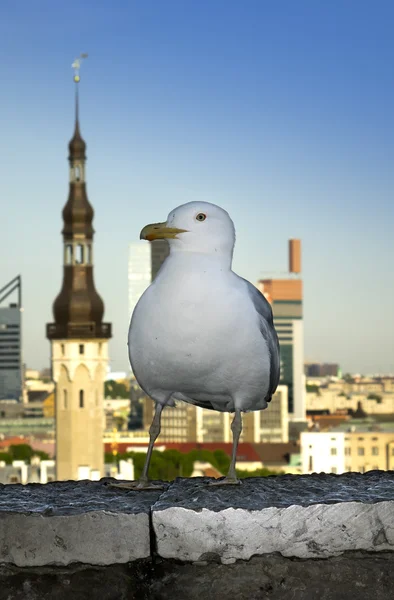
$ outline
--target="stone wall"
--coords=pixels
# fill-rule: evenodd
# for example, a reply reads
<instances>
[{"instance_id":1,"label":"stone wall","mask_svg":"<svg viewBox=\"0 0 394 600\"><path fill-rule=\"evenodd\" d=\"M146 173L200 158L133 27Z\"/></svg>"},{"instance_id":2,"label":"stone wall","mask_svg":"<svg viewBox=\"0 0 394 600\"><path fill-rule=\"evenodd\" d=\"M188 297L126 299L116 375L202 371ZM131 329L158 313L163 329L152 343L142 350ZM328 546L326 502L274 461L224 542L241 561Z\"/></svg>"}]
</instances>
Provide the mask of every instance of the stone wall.
<instances>
[{"instance_id":1,"label":"stone wall","mask_svg":"<svg viewBox=\"0 0 394 600\"><path fill-rule=\"evenodd\" d=\"M291 476L245 479L240 486L210 486L207 478L182 479L162 484L162 490L136 492L110 487L108 480L0 486L0 600L67 598L193 600L209 594L211 600L304 599L386 599L394 597L394 472L370 472L366 474Z\"/></svg>"}]
</instances>

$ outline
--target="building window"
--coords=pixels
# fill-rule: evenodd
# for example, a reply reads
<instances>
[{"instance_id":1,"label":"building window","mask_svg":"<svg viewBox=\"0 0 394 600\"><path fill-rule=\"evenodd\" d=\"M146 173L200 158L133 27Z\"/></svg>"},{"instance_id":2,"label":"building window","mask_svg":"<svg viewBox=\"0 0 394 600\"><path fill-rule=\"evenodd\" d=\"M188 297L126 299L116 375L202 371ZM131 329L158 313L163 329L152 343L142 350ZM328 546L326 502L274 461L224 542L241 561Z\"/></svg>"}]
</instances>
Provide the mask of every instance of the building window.
<instances>
[{"instance_id":1,"label":"building window","mask_svg":"<svg viewBox=\"0 0 394 600\"><path fill-rule=\"evenodd\" d=\"M313 457L311 456L309 456L309 467L308 469L311 473L313 470Z\"/></svg>"},{"instance_id":2,"label":"building window","mask_svg":"<svg viewBox=\"0 0 394 600\"><path fill-rule=\"evenodd\" d=\"M101 341L98 345L98 353L100 357L102 353L102 344Z\"/></svg>"},{"instance_id":3,"label":"building window","mask_svg":"<svg viewBox=\"0 0 394 600\"><path fill-rule=\"evenodd\" d=\"M365 473L365 466L361 466L360 468L359 466L359 472L364 473Z\"/></svg>"},{"instance_id":4,"label":"building window","mask_svg":"<svg viewBox=\"0 0 394 600\"><path fill-rule=\"evenodd\" d=\"M76 255L75 260L76 264L83 264L84 260L84 247L82 244L78 244L76 247Z\"/></svg>"},{"instance_id":5,"label":"building window","mask_svg":"<svg viewBox=\"0 0 394 600\"><path fill-rule=\"evenodd\" d=\"M64 356L65 354L65 345L63 344L61 344L61 355Z\"/></svg>"},{"instance_id":6,"label":"building window","mask_svg":"<svg viewBox=\"0 0 394 600\"><path fill-rule=\"evenodd\" d=\"M359 456L364 456L365 454L365 449L361 447L360 446L357 450L358 457Z\"/></svg>"},{"instance_id":7,"label":"building window","mask_svg":"<svg viewBox=\"0 0 394 600\"><path fill-rule=\"evenodd\" d=\"M68 407L68 394L66 389L64 389L63 392L63 409L67 409Z\"/></svg>"},{"instance_id":8,"label":"building window","mask_svg":"<svg viewBox=\"0 0 394 600\"><path fill-rule=\"evenodd\" d=\"M84 407L84 392L85 391L81 390L79 392L79 407L82 408Z\"/></svg>"},{"instance_id":9,"label":"building window","mask_svg":"<svg viewBox=\"0 0 394 600\"><path fill-rule=\"evenodd\" d=\"M337 448L333 447L332 447L330 452L332 456L336 456L337 454Z\"/></svg>"},{"instance_id":10,"label":"building window","mask_svg":"<svg viewBox=\"0 0 394 600\"><path fill-rule=\"evenodd\" d=\"M90 266L92 263L92 249L91 245L88 245L87 248L87 262Z\"/></svg>"},{"instance_id":11,"label":"building window","mask_svg":"<svg viewBox=\"0 0 394 600\"><path fill-rule=\"evenodd\" d=\"M337 472L337 468L335 467L331 467L331 473L336 474Z\"/></svg>"},{"instance_id":12,"label":"building window","mask_svg":"<svg viewBox=\"0 0 394 600\"><path fill-rule=\"evenodd\" d=\"M66 247L66 254L65 261L67 265L71 265L73 261L73 248L71 244L67 244Z\"/></svg>"},{"instance_id":13,"label":"building window","mask_svg":"<svg viewBox=\"0 0 394 600\"><path fill-rule=\"evenodd\" d=\"M84 344L79 344L79 354L82 355L84 354Z\"/></svg>"},{"instance_id":14,"label":"building window","mask_svg":"<svg viewBox=\"0 0 394 600\"><path fill-rule=\"evenodd\" d=\"M346 447L344 451L344 452L346 456L350 456L351 454L351 449L350 447Z\"/></svg>"},{"instance_id":15,"label":"building window","mask_svg":"<svg viewBox=\"0 0 394 600\"><path fill-rule=\"evenodd\" d=\"M379 448L375 446L373 447L372 448L372 455L376 456L379 455Z\"/></svg>"}]
</instances>

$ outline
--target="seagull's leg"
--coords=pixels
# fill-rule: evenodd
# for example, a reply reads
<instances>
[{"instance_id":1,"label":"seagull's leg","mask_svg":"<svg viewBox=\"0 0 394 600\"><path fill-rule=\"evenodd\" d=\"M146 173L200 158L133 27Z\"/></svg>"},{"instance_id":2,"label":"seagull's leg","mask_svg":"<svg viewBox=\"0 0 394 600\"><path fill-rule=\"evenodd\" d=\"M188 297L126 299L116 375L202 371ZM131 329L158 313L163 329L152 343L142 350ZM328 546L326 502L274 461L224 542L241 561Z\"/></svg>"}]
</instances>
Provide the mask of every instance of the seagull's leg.
<instances>
[{"instance_id":1,"label":"seagull's leg","mask_svg":"<svg viewBox=\"0 0 394 600\"><path fill-rule=\"evenodd\" d=\"M163 404L156 402L155 410L155 414L149 431L150 435L150 440L145 462L141 476L139 481L143 483L148 483L148 474L151 457L155 441L159 435L161 430L161 415L163 408Z\"/></svg>"},{"instance_id":2,"label":"seagull's leg","mask_svg":"<svg viewBox=\"0 0 394 600\"><path fill-rule=\"evenodd\" d=\"M232 431L233 435L233 440L232 455L229 470L226 477L224 479L216 481L210 483L210 485L238 485L241 483L239 479L237 479L236 472L236 457L238 444L241 432L242 432L242 418L240 410L235 410L235 414L231 426Z\"/></svg>"},{"instance_id":3,"label":"seagull's leg","mask_svg":"<svg viewBox=\"0 0 394 600\"><path fill-rule=\"evenodd\" d=\"M131 489L139 491L147 490L164 489L162 486L151 483L148 478L148 474L149 466L154 445L155 442L160 433L161 427L161 415L163 408L163 404L156 402L154 417L149 431L150 435L150 440L146 457L142 473L140 478L138 481L134 481L116 484L108 484L112 487L127 489Z\"/></svg>"}]
</instances>

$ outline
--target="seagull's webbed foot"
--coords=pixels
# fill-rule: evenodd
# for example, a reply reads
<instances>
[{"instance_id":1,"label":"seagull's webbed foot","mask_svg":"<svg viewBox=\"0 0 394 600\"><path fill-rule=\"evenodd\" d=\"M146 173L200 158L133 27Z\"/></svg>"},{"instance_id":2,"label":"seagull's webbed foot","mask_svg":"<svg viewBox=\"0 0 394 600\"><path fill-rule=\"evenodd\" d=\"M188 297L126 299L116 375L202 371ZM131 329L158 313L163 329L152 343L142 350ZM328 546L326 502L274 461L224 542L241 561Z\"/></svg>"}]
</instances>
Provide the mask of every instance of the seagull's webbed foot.
<instances>
[{"instance_id":1,"label":"seagull's webbed foot","mask_svg":"<svg viewBox=\"0 0 394 600\"><path fill-rule=\"evenodd\" d=\"M156 484L152 482L147 479L138 479L140 480L118 483L109 483L108 486L110 487L129 490L140 491L165 490L164 486Z\"/></svg>"},{"instance_id":2,"label":"seagull's webbed foot","mask_svg":"<svg viewBox=\"0 0 394 600\"><path fill-rule=\"evenodd\" d=\"M234 485L241 485L241 481L235 477L228 477L228 476L221 479L214 481L208 482L208 486L213 486Z\"/></svg>"}]
</instances>

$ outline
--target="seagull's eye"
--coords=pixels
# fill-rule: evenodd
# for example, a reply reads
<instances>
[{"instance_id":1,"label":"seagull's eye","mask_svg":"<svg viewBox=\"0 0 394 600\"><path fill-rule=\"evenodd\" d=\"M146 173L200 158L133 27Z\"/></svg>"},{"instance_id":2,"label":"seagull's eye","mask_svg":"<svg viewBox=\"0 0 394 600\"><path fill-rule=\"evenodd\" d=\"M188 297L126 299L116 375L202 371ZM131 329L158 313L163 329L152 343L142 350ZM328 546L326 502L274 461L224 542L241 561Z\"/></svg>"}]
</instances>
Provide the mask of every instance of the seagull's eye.
<instances>
[{"instance_id":1,"label":"seagull's eye","mask_svg":"<svg viewBox=\"0 0 394 600\"><path fill-rule=\"evenodd\" d=\"M206 217L207 216L203 213L200 213L196 216L196 220L201 222L204 221L205 221Z\"/></svg>"}]
</instances>

